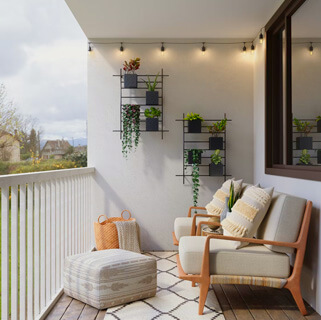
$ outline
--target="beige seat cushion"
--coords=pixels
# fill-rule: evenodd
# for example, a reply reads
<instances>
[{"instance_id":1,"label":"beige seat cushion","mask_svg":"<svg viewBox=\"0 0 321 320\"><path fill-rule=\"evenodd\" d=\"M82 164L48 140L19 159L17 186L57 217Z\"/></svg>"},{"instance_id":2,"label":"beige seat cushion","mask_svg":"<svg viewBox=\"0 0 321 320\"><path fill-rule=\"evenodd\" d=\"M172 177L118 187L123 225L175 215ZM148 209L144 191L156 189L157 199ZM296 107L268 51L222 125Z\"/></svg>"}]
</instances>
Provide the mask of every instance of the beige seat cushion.
<instances>
[{"instance_id":1,"label":"beige seat cushion","mask_svg":"<svg viewBox=\"0 0 321 320\"><path fill-rule=\"evenodd\" d=\"M228 275L249 276L287 278L290 273L290 260L288 255L274 252L262 245L255 245L251 244L245 247L238 249L234 249L233 241L211 239L210 246L210 271L211 275ZM189 237L180 238L179 251L180 259L183 270L188 274L200 274L203 254L206 237Z\"/></svg>"},{"instance_id":2,"label":"beige seat cushion","mask_svg":"<svg viewBox=\"0 0 321 320\"><path fill-rule=\"evenodd\" d=\"M191 234L191 230L193 218L189 217L178 217L180 218L176 218L174 222L174 230L176 238L179 241L181 237L186 236L190 236ZM197 217L196 220L196 227L199 221L206 221L210 218Z\"/></svg>"},{"instance_id":3,"label":"beige seat cushion","mask_svg":"<svg viewBox=\"0 0 321 320\"><path fill-rule=\"evenodd\" d=\"M257 235L258 238L272 241L295 242L298 237L306 204L306 199L301 198L281 193L275 192L274 191L270 207L263 221L258 230ZM291 248L267 245L268 248L274 251L279 252L291 253L295 250Z\"/></svg>"}]
</instances>

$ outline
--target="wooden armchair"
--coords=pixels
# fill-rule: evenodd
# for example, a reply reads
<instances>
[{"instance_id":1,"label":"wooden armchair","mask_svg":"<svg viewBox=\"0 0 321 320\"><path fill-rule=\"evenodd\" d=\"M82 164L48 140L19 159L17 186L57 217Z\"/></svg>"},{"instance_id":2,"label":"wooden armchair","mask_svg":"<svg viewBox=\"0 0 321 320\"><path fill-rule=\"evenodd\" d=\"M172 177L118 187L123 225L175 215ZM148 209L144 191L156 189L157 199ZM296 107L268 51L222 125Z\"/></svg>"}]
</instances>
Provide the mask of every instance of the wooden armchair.
<instances>
[{"instance_id":1,"label":"wooden armchair","mask_svg":"<svg viewBox=\"0 0 321 320\"><path fill-rule=\"evenodd\" d=\"M293 242L281 241L273 241L265 239L243 238L230 237L221 235L212 235L205 237L183 237L179 247L179 255L177 255L177 262L180 279L192 281L192 284L198 283L200 288L199 309L199 314L202 315L206 301L209 285L217 283L224 284L244 284L257 285L278 288L287 288L292 294L301 313L306 316L307 312L301 295L300 282L301 274L306 247L309 225L311 217L312 202L308 201L302 213L296 212L287 212L287 219L291 218L299 225L285 236L292 237L295 230L296 238ZM248 242L250 245L240 249L232 249L230 244L234 241ZM284 251L293 249L296 253L294 265L291 272L290 260L288 256ZM284 220L284 210L280 214L279 226L283 227L287 225ZM202 224L210 224L206 221L200 221L198 224L197 233L199 236ZM226 255L236 262L232 265L226 264ZM275 220L274 211L266 218ZM273 204L271 211L279 209L278 204ZM199 254L194 250L201 246ZM242 264L245 265L246 271L242 271ZM228 273L218 271L235 270ZM198 266L197 257L202 261ZM266 229L269 222L267 221L264 226ZM253 274L244 274L247 272L251 272L251 267ZM238 258L242 263L237 263ZM250 263L256 260L258 263ZM227 246L228 250L223 249Z\"/></svg>"}]
</instances>

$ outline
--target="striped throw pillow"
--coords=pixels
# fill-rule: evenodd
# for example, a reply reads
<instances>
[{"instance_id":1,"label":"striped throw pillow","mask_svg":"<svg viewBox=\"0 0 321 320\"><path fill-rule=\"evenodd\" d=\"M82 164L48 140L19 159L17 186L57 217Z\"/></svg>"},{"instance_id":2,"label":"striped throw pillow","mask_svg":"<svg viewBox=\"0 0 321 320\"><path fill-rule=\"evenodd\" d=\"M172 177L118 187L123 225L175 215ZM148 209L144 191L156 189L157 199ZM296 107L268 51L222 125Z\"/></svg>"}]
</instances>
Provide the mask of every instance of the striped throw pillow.
<instances>
[{"instance_id":1,"label":"striped throw pillow","mask_svg":"<svg viewBox=\"0 0 321 320\"><path fill-rule=\"evenodd\" d=\"M236 193L238 193L242 188L242 186L243 180L239 180L235 181L234 178L228 180L224 182L221 188L216 191L211 202L204 207L206 208L208 214L216 216L220 216L226 205L226 197L229 197L231 183L233 180L235 194Z\"/></svg>"},{"instance_id":2,"label":"striped throw pillow","mask_svg":"<svg viewBox=\"0 0 321 320\"><path fill-rule=\"evenodd\" d=\"M227 218L222 221L223 234L226 236L241 237L252 238L256 233L269 208L274 188L269 188L263 189L259 187L253 186L246 190L240 199L235 204L232 209L232 212L228 214ZM249 244L246 242L235 242L235 247L240 248Z\"/></svg>"}]
</instances>

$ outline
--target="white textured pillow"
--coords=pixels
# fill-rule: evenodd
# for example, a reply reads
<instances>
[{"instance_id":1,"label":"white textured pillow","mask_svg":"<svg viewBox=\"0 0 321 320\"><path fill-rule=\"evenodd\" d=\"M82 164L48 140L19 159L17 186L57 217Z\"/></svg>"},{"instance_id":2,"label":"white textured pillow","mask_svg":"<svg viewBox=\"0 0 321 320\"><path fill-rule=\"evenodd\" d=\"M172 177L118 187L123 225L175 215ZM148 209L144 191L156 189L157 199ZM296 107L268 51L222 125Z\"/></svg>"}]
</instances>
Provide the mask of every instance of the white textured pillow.
<instances>
[{"instance_id":1,"label":"white textured pillow","mask_svg":"<svg viewBox=\"0 0 321 320\"><path fill-rule=\"evenodd\" d=\"M252 186L244 191L244 193L241 198L235 204L232 209L232 212L228 214L227 218L222 221L223 233L225 236L242 237L252 238L256 233L261 223L269 208L274 188L268 188L264 189L254 186ZM249 244L246 242L239 242L235 241L235 247L238 249Z\"/></svg>"},{"instance_id":2,"label":"white textured pillow","mask_svg":"<svg viewBox=\"0 0 321 320\"><path fill-rule=\"evenodd\" d=\"M241 190L242 186L243 180L239 180L235 181L234 178L228 180L224 182L221 188L217 190L215 194L213 195L213 199L210 203L205 206L206 209L208 214L216 216L220 216L226 205L226 200L225 202L226 197L229 197L229 195L231 183L233 180L235 194L236 193L237 193Z\"/></svg>"}]
</instances>

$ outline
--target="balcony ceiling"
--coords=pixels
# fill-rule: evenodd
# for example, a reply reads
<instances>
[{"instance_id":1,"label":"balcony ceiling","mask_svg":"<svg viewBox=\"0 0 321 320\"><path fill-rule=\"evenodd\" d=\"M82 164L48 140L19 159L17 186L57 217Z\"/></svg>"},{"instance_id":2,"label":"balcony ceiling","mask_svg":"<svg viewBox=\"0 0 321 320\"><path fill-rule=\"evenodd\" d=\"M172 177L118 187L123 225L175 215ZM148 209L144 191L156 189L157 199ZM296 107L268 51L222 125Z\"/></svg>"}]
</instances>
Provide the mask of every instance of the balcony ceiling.
<instances>
[{"instance_id":1,"label":"balcony ceiling","mask_svg":"<svg viewBox=\"0 0 321 320\"><path fill-rule=\"evenodd\" d=\"M158 0L65 0L86 35L88 39L121 38L224 38L251 38L256 36L258 32L265 24L284 0Z\"/></svg>"}]
</instances>

